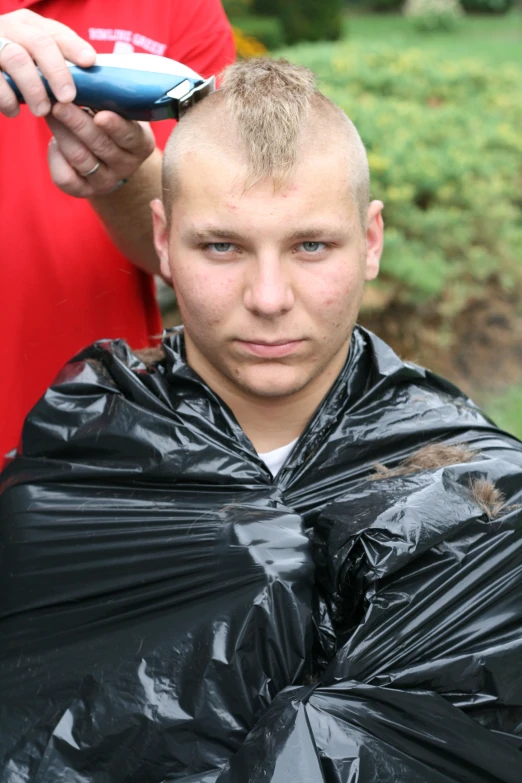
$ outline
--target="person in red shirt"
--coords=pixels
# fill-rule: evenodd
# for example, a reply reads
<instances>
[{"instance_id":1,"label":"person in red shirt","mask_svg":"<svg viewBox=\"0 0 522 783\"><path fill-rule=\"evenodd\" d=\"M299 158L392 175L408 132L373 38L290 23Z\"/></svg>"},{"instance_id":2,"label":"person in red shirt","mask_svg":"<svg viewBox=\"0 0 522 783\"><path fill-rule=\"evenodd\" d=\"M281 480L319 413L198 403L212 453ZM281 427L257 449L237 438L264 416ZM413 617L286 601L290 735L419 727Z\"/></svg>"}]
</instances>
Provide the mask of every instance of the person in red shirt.
<instances>
[{"instance_id":1,"label":"person in red shirt","mask_svg":"<svg viewBox=\"0 0 522 783\"><path fill-rule=\"evenodd\" d=\"M97 0L0 0L0 329L0 470L4 455L17 445L24 417L51 382L62 365L82 347L98 339L123 337L135 348L147 346L162 329L152 275L160 270L153 245L149 203L160 193L161 151L175 123L166 121L152 125L129 122L107 111L93 118L71 103L75 95L65 90L52 110L43 93L30 92L36 76L33 60L44 70L56 92L72 85L63 57L85 67L93 63L96 52L147 52L177 59L205 77L219 72L235 58L232 32L219 0L128 0L124 4ZM1 69L11 74L23 92L29 105L19 107L1 74Z\"/></svg>"}]
</instances>

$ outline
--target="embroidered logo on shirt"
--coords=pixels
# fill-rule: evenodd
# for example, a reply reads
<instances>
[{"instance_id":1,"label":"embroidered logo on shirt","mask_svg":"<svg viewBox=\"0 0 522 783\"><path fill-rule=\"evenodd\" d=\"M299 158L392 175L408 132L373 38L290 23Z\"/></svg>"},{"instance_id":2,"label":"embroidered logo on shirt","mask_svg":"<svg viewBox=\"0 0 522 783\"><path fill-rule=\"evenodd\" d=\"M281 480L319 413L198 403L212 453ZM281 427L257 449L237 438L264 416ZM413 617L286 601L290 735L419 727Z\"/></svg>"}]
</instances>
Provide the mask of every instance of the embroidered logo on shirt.
<instances>
[{"instance_id":1,"label":"embroidered logo on shirt","mask_svg":"<svg viewBox=\"0 0 522 783\"><path fill-rule=\"evenodd\" d=\"M90 41L104 41L115 42L114 52L126 53L134 51L135 47L139 47L150 53L158 55L164 55L167 45L153 40L140 34L128 30L100 28L89 28L88 32Z\"/></svg>"}]
</instances>

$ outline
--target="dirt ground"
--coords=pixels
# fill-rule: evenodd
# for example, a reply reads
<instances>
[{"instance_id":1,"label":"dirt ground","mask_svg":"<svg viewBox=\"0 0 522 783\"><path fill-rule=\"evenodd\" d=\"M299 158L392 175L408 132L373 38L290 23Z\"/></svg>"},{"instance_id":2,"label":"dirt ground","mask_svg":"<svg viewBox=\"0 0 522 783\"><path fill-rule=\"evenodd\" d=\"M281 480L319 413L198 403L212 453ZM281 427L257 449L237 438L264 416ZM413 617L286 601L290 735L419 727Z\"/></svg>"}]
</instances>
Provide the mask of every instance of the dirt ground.
<instances>
[{"instance_id":1,"label":"dirt ground","mask_svg":"<svg viewBox=\"0 0 522 783\"><path fill-rule=\"evenodd\" d=\"M470 300L467 308L456 317L450 325L442 323L440 317L430 313L429 309L389 305L384 311L363 313L360 321L390 344L402 358L426 366L450 380L481 404L487 399L513 385L522 383L522 314L520 310L520 300L498 291L492 291L488 299Z\"/></svg>"}]
</instances>

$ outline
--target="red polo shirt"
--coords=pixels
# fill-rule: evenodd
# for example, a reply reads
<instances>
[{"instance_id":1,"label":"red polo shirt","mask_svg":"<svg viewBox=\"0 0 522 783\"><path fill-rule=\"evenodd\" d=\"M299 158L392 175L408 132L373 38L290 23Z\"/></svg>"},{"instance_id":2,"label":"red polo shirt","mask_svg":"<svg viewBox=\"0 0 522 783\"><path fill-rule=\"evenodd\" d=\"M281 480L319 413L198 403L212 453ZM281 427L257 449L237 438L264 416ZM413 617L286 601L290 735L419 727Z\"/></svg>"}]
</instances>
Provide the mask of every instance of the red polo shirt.
<instances>
[{"instance_id":1,"label":"red polo shirt","mask_svg":"<svg viewBox=\"0 0 522 783\"><path fill-rule=\"evenodd\" d=\"M82 347L97 339L123 337L134 347L145 347L161 327L152 278L128 262L110 242L99 220L86 201L63 194L51 181L47 165L47 146L51 135L45 122L23 109L15 120L0 116L0 329L3 336L0 346L0 470L4 453L16 446L25 415L49 385L62 365ZM218 72L235 58L230 27L219 0L40 0L0 0L0 15L25 7L69 26L101 52L146 52L164 55L183 62L205 77ZM159 146L163 147L173 126L170 121L153 124Z\"/></svg>"}]
</instances>

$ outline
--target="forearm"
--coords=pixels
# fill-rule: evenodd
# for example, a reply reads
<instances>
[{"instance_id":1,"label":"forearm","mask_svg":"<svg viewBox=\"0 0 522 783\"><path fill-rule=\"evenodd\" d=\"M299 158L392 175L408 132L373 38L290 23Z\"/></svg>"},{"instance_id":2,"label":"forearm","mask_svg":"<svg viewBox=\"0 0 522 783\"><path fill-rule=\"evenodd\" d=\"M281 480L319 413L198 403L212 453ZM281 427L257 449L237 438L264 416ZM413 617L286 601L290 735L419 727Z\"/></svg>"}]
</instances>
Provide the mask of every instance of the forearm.
<instances>
[{"instance_id":1,"label":"forearm","mask_svg":"<svg viewBox=\"0 0 522 783\"><path fill-rule=\"evenodd\" d=\"M162 153L156 148L125 185L116 191L102 196L92 196L89 200L92 206L100 217L111 239L119 250L134 264L145 271L154 274L159 274L159 261L153 244L152 221L150 206L151 199L161 197L161 169Z\"/></svg>"}]
</instances>

